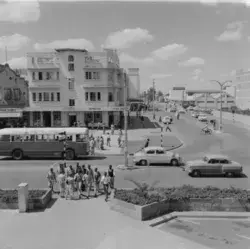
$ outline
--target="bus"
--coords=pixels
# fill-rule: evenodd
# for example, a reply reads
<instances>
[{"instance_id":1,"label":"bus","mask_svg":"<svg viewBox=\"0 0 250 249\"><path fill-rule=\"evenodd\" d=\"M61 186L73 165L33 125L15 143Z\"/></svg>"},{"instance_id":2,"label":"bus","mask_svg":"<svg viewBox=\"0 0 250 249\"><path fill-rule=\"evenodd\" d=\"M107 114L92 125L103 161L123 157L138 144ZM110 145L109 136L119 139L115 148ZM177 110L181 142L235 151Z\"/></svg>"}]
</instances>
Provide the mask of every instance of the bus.
<instances>
[{"instance_id":1,"label":"bus","mask_svg":"<svg viewBox=\"0 0 250 249\"><path fill-rule=\"evenodd\" d=\"M88 128L73 127L69 128L55 128L5 128L0 130L0 156L10 156L16 160L20 160L26 157L53 157L64 158L64 155L66 155L66 160L72 160L80 156L85 156L89 154L89 132ZM64 145L66 147L66 151L64 154Z\"/></svg>"}]
</instances>

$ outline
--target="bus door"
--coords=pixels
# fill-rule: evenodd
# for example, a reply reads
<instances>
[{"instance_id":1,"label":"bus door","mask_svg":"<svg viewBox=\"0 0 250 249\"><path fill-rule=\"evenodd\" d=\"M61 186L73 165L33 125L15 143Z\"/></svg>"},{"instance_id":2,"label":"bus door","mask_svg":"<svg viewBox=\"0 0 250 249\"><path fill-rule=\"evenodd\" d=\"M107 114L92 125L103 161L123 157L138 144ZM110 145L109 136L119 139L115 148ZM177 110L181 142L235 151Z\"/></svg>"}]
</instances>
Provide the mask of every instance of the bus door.
<instances>
[{"instance_id":1,"label":"bus door","mask_svg":"<svg viewBox=\"0 0 250 249\"><path fill-rule=\"evenodd\" d=\"M11 148L11 141L10 143L11 136L9 135L1 135L0 138L0 154L3 155L9 155L7 154L11 153L12 149Z\"/></svg>"}]
</instances>

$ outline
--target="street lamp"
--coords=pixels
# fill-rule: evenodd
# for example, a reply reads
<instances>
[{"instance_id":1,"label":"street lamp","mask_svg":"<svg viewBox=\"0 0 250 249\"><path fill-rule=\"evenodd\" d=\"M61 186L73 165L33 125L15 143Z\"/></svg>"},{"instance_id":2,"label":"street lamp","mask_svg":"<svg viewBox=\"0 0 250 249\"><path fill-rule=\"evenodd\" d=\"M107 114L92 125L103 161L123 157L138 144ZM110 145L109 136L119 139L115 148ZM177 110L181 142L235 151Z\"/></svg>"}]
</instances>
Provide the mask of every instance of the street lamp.
<instances>
[{"instance_id":1,"label":"street lamp","mask_svg":"<svg viewBox=\"0 0 250 249\"><path fill-rule=\"evenodd\" d=\"M153 78L153 118L155 121L155 81Z\"/></svg>"},{"instance_id":2,"label":"street lamp","mask_svg":"<svg viewBox=\"0 0 250 249\"><path fill-rule=\"evenodd\" d=\"M219 84L220 88L220 98L221 96L220 105L220 121L219 130L222 131L222 97L223 91L226 87L227 82L228 83L233 83L231 82L233 81L229 80L222 82L215 80L210 80L213 82L217 82L215 83Z\"/></svg>"},{"instance_id":3,"label":"street lamp","mask_svg":"<svg viewBox=\"0 0 250 249\"><path fill-rule=\"evenodd\" d=\"M128 75L124 74L125 78L124 76L124 134L125 132L124 137L125 135L124 140L124 161L125 167L128 167L128 145L127 147L128 142L127 125L127 118L128 114L127 105L127 76Z\"/></svg>"}]
</instances>

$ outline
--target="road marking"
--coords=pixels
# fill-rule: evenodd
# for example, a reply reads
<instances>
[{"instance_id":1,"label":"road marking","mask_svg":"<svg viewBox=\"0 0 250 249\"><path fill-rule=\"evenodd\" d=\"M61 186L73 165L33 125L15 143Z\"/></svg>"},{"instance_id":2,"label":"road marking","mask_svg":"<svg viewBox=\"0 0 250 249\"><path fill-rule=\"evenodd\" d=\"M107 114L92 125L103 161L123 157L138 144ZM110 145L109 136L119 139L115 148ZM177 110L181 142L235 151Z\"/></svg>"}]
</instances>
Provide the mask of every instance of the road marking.
<instances>
[{"instance_id":1,"label":"road marking","mask_svg":"<svg viewBox=\"0 0 250 249\"><path fill-rule=\"evenodd\" d=\"M244 238L250 240L250 237L248 237L243 235L235 234L238 236L242 238Z\"/></svg>"}]
</instances>

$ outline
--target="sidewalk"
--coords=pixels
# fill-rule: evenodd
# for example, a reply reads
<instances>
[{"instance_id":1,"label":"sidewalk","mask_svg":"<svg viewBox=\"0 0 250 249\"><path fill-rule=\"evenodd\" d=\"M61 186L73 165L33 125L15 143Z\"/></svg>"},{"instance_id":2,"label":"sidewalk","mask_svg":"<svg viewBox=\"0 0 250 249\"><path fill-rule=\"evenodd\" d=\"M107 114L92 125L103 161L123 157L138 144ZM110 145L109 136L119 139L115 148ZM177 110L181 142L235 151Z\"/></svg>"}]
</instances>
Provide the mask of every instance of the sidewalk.
<instances>
[{"instance_id":1,"label":"sidewalk","mask_svg":"<svg viewBox=\"0 0 250 249\"><path fill-rule=\"evenodd\" d=\"M160 249L165 249L167 247L173 249L181 248L190 249L209 249L209 248L180 237L156 229L116 212L110 210L109 204L104 201L103 196L96 199L73 201L68 201L59 199L52 208L46 210L45 212L20 214L15 211L0 211L0 248L17 249L53 249L57 248L64 249L122 249L136 249L140 248L149 249L155 248Z\"/></svg>"}]
</instances>

